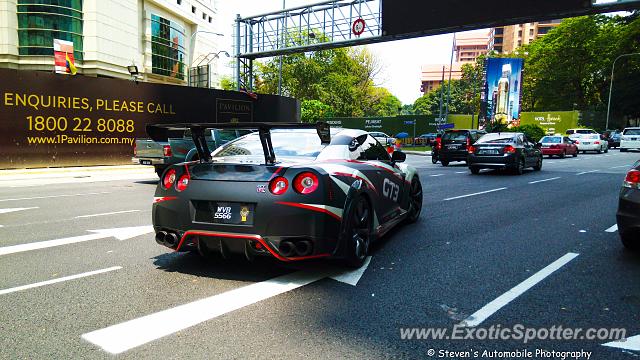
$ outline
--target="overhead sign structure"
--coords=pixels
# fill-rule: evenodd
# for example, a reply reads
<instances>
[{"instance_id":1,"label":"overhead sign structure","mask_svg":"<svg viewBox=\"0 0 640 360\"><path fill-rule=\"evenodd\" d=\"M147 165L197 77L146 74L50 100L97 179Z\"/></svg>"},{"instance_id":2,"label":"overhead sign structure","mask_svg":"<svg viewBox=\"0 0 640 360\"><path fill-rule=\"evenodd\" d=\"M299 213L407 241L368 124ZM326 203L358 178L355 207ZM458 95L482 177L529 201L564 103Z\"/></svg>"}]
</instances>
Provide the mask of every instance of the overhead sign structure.
<instances>
[{"instance_id":1,"label":"overhead sign structure","mask_svg":"<svg viewBox=\"0 0 640 360\"><path fill-rule=\"evenodd\" d=\"M485 97L486 119L508 125L508 127L519 126L520 118L520 107L522 75L524 60L517 58L488 58L486 64L486 92Z\"/></svg>"},{"instance_id":2,"label":"overhead sign structure","mask_svg":"<svg viewBox=\"0 0 640 360\"><path fill-rule=\"evenodd\" d=\"M74 47L73 42L58 39L54 39L53 42L54 51L55 69L56 73L76 75L77 70L75 66L74 51Z\"/></svg>"},{"instance_id":3,"label":"overhead sign structure","mask_svg":"<svg viewBox=\"0 0 640 360\"><path fill-rule=\"evenodd\" d=\"M354 21L352 28L354 35L359 36L363 34L365 29L366 25L365 21L361 18L358 18L358 19Z\"/></svg>"}]
</instances>

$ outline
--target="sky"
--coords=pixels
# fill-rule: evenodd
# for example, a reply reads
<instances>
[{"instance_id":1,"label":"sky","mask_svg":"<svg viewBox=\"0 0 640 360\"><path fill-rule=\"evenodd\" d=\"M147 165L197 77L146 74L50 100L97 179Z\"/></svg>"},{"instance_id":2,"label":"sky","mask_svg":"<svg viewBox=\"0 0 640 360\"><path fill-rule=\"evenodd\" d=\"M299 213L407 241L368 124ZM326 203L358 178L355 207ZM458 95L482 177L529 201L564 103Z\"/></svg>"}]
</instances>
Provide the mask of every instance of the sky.
<instances>
[{"instance_id":1,"label":"sky","mask_svg":"<svg viewBox=\"0 0 640 360\"><path fill-rule=\"evenodd\" d=\"M366 46L379 60L383 70L374 79L375 85L385 87L398 97L403 104L413 104L415 100L421 96L420 87L420 70L422 64L448 64L450 60L453 34L435 36L376 44ZM232 34L233 24L237 13L244 17L262 14L282 9L283 0L215 0L218 11L219 31L224 34L221 50L225 50L232 54L233 47ZM320 1L296 0L286 0L286 8L316 3ZM232 68L221 66L219 71L226 75L232 75Z\"/></svg>"}]
</instances>

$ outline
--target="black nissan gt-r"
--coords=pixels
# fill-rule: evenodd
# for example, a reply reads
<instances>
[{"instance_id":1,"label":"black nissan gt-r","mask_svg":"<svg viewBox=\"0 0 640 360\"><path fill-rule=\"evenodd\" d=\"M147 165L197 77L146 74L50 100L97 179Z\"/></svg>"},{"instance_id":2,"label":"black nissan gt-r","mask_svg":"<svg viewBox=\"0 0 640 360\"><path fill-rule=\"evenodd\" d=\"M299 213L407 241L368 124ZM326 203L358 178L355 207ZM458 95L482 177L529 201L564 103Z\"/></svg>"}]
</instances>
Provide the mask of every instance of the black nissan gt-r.
<instances>
[{"instance_id":1,"label":"black nissan gt-r","mask_svg":"<svg viewBox=\"0 0 640 360\"><path fill-rule=\"evenodd\" d=\"M268 123L198 124L150 125L146 129L152 139L162 141L170 132L190 129L198 152L198 160L171 166L164 171L155 194L152 217L158 243L178 251L197 251L205 257L218 256L226 257L233 253L243 254L249 259L259 256L271 256L282 261L290 261L329 257L342 259L351 266L360 266L367 257L370 243L401 222L415 222L419 217L422 206L422 187L414 167L402 163L407 156L399 151L389 155L383 146L365 131L348 129L332 132L325 123L310 124ZM255 131L211 152L207 147L206 134L213 129L250 129Z\"/></svg>"}]
</instances>

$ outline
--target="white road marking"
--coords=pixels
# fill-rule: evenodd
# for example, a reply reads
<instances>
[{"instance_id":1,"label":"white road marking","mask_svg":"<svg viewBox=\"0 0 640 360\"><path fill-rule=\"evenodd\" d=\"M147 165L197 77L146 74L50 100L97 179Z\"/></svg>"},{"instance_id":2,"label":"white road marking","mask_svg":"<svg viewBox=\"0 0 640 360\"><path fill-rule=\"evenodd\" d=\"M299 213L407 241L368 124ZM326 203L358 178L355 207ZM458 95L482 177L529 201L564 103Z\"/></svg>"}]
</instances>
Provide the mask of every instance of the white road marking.
<instances>
[{"instance_id":1,"label":"white road marking","mask_svg":"<svg viewBox=\"0 0 640 360\"><path fill-rule=\"evenodd\" d=\"M431 177L439 177L445 175L443 174L437 174L433 175L428 175Z\"/></svg>"},{"instance_id":2,"label":"white road marking","mask_svg":"<svg viewBox=\"0 0 640 360\"><path fill-rule=\"evenodd\" d=\"M536 181L532 181L528 183L530 184L533 184L545 182L556 180L562 178L560 177L555 177L553 178L545 179Z\"/></svg>"},{"instance_id":3,"label":"white road marking","mask_svg":"<svg viewBox=\"0 0 640 360\"><path fill-rule=\"evenodd\" d=\"M598 172L601 170L590 170L592 171L587 171L578 173L575 175L582 175L592 173Z\"/></svg>"},{"instance_id":4,"label":"white road marking","mask_svg":"<svg viewBox=\"0 0 640 360\"><path fill-rule=\"evenodd\" d=\"M0 202L15 201L29 200L42 199L56 198L65 197L71 197L80 196L95 195L108 194L111 192L94 192L94 193L72 194L61 195L43 196L34 197L18 198L0 199Z\"/></svg>"},{"instance_id":5,"label":"white road marking","mask_svg":"<svg viewBox=\"0 0 640 360\"><path fill-rule=\"evenodd\" d=\"M605 230L605 232L612 233L616 232L618 229L618 225L616 224L614 225L609 228Z\"/></svg>"},{"instance_id":6,"label":"white road marking","mask_svg":"<svg viewBox=\"0 0 640 360\"><path fill-rule=\"evenodd\" d=\"M456 174L465 174L469 172L467 171L460 171L456 172Z\"/></svg>"},{"instance_id":7,"label":"white road marking","mask_svg":"<svg viewBox=\"0 0 640 360\"><path fill-rule=\"evenodd\" d=\"M630 168L632 166L630 165L621 165L623 166L619 166L611 167L610 169L626 168Z\"/></svg>"},{"instance_id":8,"label":"white road marking","mask_svg":"<svg viewBox=\"0 0 640 360\"><path fill-rule=\"evenodd\" d=\"M499 188L470 194L454 197L444 199L444 201L449 201L464 198L479 195L495 192L508 189L505 187L501 187L503 188Z\"/></svg>"},{"instance_id":9,"label":"white road marking","mask_svg":"<svg viewBox=\"0 0 640 360\"><path fill-rule=\"evenodd\" d=\"M89 230L92 234L52 240L31 243L2 247L0 247L0 256L5 255L53 247L89 241L113 237L117 238L119 240L124 240L153 232L153 226L140 226L138 227L116 228L111 229Z\"/></svg>"},{"instance_id":10,"label":"white road marking","mask_svg":"<svg viewBox=\"0 0 640 360\"><path fill-rule=\"evenodd\" d=\"M340 274L335 275L330 277L333 279L354 286L356 286L360 279L363 275L369 265L371 260L371 256L368 256L363 265L359 268L351 271L346 271Z\"/></svg>"},{"instance_id":11,"label":"white road marking","mask_svg":"<svg viewBox=\"0 0 640 360\"><path fill-rule=\"evenodd\" d=\"M556 271L578 256L580 255L576 253L568 253L546 267L536 273L513 288L486 305L463 321L463 323L468 327L474 327L479 325L489 317L515 299Z\"/></svg>"},{"instance_id":12,"label":"white road marking","mask_svg":"<svg viewBox=\"0 0 640 360\"><path fill-rule=\"evenodd\" d=\"M356 283L366 268L364 265L362 269L354 270L358 274L335 273L331 271L321 271L317 272L301 271L296 272L239 288L220 294L151 314L98 330L83 334L82 338L112 354L118 354L204 322L239 309L312 283L327 277L343 279ZM370 257L365 264L369 265Z\"/></svg>"},{"instance_id":13,"label":"white road marking","mask_svg":"<svg viewBox=\"0 0 640 360\"><path fill-rule=\"evenodd\" d=\"M0 209L0 214L15 212L20 211L35 209L37 209L40 207L29 207L27 208L12 208Z\"/></svg>"},{"instance_id":14,"label":"white road marking","mask_svg":"<svg viewBox=\"0 0 640 360\"><path fill-rule=\"evenodd\" d=\"M112 267L100 270L92 271L79 274L50 280L27 285L1 290L0 291L0 295L2 295L20 291L48 285L62 282L81 278L100 274L121 269L121 266Z\"/></svg>"},{"instance_id":15,"label":"white road marking","mask_svg":"<svg viewBox=\"0 0 640 360\"><path fill-rule=\"evenodd\" d=\"M139 212L142 210L127 210L125 211L121 211L105 213L94 214L90 215L85 215L77 216L74 218L87 218L94 217L111 215L128 213Z\"/></svg>"},{"instance_id":16,"label":"white road marking","mask_svg":"<svg viewBox=\"0 0 640 360\"><path fill-rule=\"evenodd\" d=\"M602 345L604 346L623 349L627 350L636 351L640 351L640 335L636 335L628 338L623 341L614 341L603 344Z\"/></svg>"}]
</instances>

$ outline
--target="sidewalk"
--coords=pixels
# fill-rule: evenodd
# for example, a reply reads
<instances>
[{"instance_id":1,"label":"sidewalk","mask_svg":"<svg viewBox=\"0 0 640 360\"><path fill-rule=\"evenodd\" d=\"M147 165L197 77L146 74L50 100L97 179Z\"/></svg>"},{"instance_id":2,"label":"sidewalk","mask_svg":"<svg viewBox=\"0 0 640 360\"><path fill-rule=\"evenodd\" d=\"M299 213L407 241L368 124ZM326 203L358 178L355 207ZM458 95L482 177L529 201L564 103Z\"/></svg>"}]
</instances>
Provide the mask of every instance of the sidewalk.
<instances>
[{"instance_id":1,"label":"sidewalk","mask_svg":"<svg viewBox=\"0 0 640 360\"><path fill-rule=\"evenodd\" d=\"M57 184L80 183L100 182L122 180L149 180L158 178L152 166L130 165L121 165L119 166L99 166L55 168L18 169L4 170L0 170L0 186L11 187L24 187Z\"/></svg>"},{"instance_id":2,"label":"sidewalk","mask_svg":"<svg viewBox=\"0 0 640 360\"><path fill-rule=\"evenodd\" d=\"M430 151L419 151L403 150L404 153L413 155L424 156L431 156L432 154L432 152Z\"/></svg>"}]
</instances>

